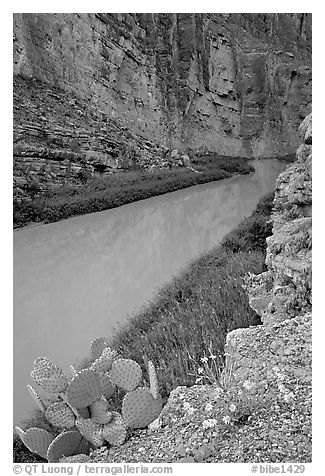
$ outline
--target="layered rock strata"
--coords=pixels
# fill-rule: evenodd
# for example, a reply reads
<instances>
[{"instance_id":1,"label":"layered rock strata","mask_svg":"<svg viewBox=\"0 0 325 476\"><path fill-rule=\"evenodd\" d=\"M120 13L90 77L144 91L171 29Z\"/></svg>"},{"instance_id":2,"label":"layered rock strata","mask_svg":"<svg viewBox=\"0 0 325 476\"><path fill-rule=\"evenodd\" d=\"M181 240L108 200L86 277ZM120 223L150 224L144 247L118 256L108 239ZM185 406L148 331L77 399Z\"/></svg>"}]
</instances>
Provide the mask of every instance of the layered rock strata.
<instances>
[{"instance_id":1,"label":"layered rock strata","mask_svg":"<svg viewBox=\"0 0 325 476\"><path fill-rule=\"evenodd\" d=\"M164 163L168 149L191 155L204 152L233 156L266 157L292 153L298 145L297 126L310 110L311 98L311 14L114 14L22 13L14 15L14 138L15 174L21 182L27 174L58 182L75 178L81 170L89 174L108 172L117 168L126 168L140 160L141 165Z\"/></svg>"}]
</instances>

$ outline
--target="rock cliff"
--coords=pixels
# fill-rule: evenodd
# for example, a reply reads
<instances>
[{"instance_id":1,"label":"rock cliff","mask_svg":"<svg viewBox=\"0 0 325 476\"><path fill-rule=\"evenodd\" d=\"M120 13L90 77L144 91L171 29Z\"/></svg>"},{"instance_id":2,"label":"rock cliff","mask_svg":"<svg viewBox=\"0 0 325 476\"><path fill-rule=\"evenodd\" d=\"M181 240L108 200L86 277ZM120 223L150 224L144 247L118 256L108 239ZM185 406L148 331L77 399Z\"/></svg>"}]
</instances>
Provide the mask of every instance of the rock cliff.
<instances>
[{"instance_id":1,"label":"rock cliff","mask_svg":"<svg viewBox=\"0 0 325 476\"><path fill-rule=\"evenodd\" d=\"M312 120L311 114L301 123L300 130L305 142L297 149L297 160L280 175L276 183L273 218L273 235L267 239L267 252L266 263L268 267L268 271L248 280L251 307L260 315L264 324L272 324L311 311L312 257L311 251L312 243L312 144Z\"/></svg>"},{"instance_id":2,"label":"rock cliff","mask_svg":"<svg viewBox=\"0 0 325 476\"><path fill-rule=\"evenodd\" d=\"M176 149L189 154L211 152L230 156L263 157L289 154L298 146L297 128L303 117L310 112L311 92L311 14L305 14L70 14L19 14L14 14L14 161L17 184L24 180L26 173L52 181L77 178L80 172L91 174L100 173L139 162L143 165L162 162L168 150Z\"/></svg>"},{"instance_id":3,"label":"rock cliff","mask_svg":"<svg viewBox=\"0 0 325 476\"><path fill-rule=\"evenodd\" d=\"M92 461L169 462L311 462L311 350L311 144L312 140L311 119L311 114L303 122L300 129L304 142L297 150L297 161L278 177L274 202L273 223L273 234L267 241L267 272L248 278L246 284L252 306L262 317L263 325L228 332L225 349L226 363L219 384L176 388L172 392L158 420L151 424L148 430L133 438L120 448L103 449L95 451L91 457Z\"/></svg>"}]
</instances>

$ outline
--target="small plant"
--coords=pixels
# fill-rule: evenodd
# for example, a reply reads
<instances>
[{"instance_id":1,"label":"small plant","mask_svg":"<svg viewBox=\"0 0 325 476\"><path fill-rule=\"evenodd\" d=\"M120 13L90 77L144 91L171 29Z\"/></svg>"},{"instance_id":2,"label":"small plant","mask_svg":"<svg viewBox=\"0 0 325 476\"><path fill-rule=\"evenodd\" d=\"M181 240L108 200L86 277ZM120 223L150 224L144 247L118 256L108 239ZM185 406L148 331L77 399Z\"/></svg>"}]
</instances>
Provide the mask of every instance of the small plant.
<instances>
[{"instance_id":1,"label":"small plant","mask_svg":"<svg viewBox=\"0 0 325 476\"><path fill-rule=\"evenodd\" d=\"M36 392L33 387L28 386L31 395L44 415L46 420L49 424L49 429L33 427L23 431L20 427L16 427L16 432L21 440L30 451L53 463L60 462L64 458L82 454L87 456L93 448L99 447L107 443L118 446L124 443L127 433L127 429L144 428L159 416L162 406L162 400L158 390L158 382L154 366L149 361L148 369L150 388L143 386L142 370L138 363L130 359L122 359L116 351L110 348L104 338L97 338L92 341L88 367L84 367L85 360L77 368L70 366L72 378L68 378L60 368L54 364L47 358L42 357L35 360L31 375L34 381L47 393L43 395ZM109 401L117 388L124 390L126 394L123 400L121 413L112 410ZM50 431L51 427L61 432L56 436Z\"/></svg>"},{"instance_id":2,"label":"small plant","mask_svg":"<svg viewBox=\"0 0 325 476\"><path fill-rule=\"evenodd\" d=\"M200 363L195 360L188 351L189 359L194 363L196 367L196 372L189 374L196 377L195 384L219 384L222 370L223 366L223 360L221 354L214 355L212 351L212 345L210 342L209 351L209 356L204 351L204 355L200 359Z\"/></svg>"}]
</instances>

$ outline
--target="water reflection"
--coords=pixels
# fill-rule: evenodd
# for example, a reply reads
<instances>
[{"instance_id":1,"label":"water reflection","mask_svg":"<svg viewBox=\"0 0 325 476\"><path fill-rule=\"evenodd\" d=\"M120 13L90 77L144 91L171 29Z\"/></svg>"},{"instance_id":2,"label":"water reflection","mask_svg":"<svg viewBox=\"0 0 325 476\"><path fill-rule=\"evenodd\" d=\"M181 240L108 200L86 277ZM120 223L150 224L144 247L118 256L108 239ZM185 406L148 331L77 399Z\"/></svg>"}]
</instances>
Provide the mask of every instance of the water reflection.
<instances>
[{"instance_id":1,"label":"water reflection","mask_svg":"<svg viewBox=\"0 0 325 476\"><path fill-rule=\"evenodd\" d=\"M26 415L26 409L31 407L31 401L25 387L30 381L29 374L33 360L39 356L47 356L64 368L87 352L92 338L102 335L110 335L119 322L149 300L160 285L181 269L202 251L210 249L228 232L250 213L262 196L273 188L277 176L285 165L274 160L255 161L256 173L196 187L138 202L108 211L70 219L58 223L14 231L14 420L18 421Z\"/></svg>"}]
</instances>

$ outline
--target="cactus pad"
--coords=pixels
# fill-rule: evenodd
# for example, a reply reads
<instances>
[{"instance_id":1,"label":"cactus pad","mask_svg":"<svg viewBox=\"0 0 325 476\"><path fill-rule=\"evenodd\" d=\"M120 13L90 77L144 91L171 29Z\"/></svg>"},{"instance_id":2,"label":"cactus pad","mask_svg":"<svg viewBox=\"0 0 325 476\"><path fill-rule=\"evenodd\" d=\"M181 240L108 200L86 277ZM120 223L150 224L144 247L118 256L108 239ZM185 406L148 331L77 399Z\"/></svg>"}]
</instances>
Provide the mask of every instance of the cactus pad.
<instances>
[{"instance_id":1,"label":"cactus pad","mask_svg":"<svg viewBox=\"0 0 325 476\"><path fill-rule=\"evenodd\" d=\"M116 388L113 384L110 378L108 373L100 372L98 372L100 379L101 383L102 393L106 399L110 399L114 393L114 392Z\"/></svg>"},{"instance_id":2,"label":"cactus pad","mask_svg":"<svg viewBox=\"0 0 325 476\"><path fill-rule=\"evenodd\" d=\"M31 371L31 376L37 384L50 393L64 392L68 384L68 381L62 370L57 366L52 363L48 358L41 357L36 359L34 363L34 368L32 372Z\"/></svg>"},{"instance_id":3,"label":"cactus pad","mask_svg":"<svg viewBox=\"0 0 325 476\"><path fill-rule=\"evenodd\" d=\"M36 392L32 386L28 385L27 386L27 387L32 397L38 405L42 410L44 412L48 406L60 400L59 394L53 393L55 394L50 394L42 395Z\"/></svg>"},{"instance_id":4,"label":"cactus pad","mask_svg":"<svg viewBox=\"0 0 325 476\"><path fill-rule=\"evenodd\" d=\"M118 412L112 412L113 418L111 422L105 425L103 432L103 436L106 441L112 445L119 446L123 444L126 438L126 426L122 417Z\"/></svg>"},{"instance_id":5,"label":"cactus pad","mask_svg":"<svg viewBox=\"0 0 325 476\"><path fill-rule=\"evenodd\" d=\"M109 358L113 360L115 360L118 356L118 352L116 350L112 349L108 346L102 351L101 357L108 359Z\"/></svg>"},{"instance_id":6,"label":"cactus pad","mask_svg":"<svg viewBox=\"0 0 325 476\"><path fill-rule=\"evenodd\" d=\"M20 427L15 427L16 431L22 441L28 449L32 452L37 454L46 460L47 454L48 449L54 438L52 434L47 431L40 428L29 428L25 433Z\"/></svg>"},{"instance_id":7,"label":"cactus pad","mask_svg":"<svg viewBox=\"0 0 325 476\"><path fill-rule=\"evenodd\" d=\"M94 360L99 359L102 354L103 350L108 346L108 344L105 338L101 337L99 337L94 339L93 338L90 349L90 356L92 360Z\"/></svg>"},{"instance_id":8,"label":"cactus pad","mask_svg":"<svg viewBox=\"0 0 325 476\"><path fill-rule=\"evenodd\" d=\"M78 413L80 417L85 418L90 418L90 414L89 407L86 407L82 408L78 408Z\"/></svg>"},{"instance_id":9,"label":"cactus pad","mask_svg":"<svg viewBox=\"0 0 325 476\"><path fill-rule=\"evenodd\" d=\"M42 412L44 412L46 408L40 397L31 385L27 385L29 392L35 402Z\"/></svg>"},{"instance_id":10,"label":"cactus pad","mask_svg":"<svg viewBox=\"0 0 325 476\"><path fill-rule=\"evenodd\" d=\"M64 432L59 435L53 440L49 446L47 453L47 458L49 463L55 463L59 461L63 457L68 457L79 453L81 451L79 449L83 443L83 438L78 431L67 431L69 432Z\"/></svg>"},{"instance_id":11,"label":"cactus pad","mask_svg":"<svg viewBox=\"0 0 325 476\"><path fill-rule=\"evenodd\" d=\"M54 426L60 428L70 429L70 428L74 427L75 423L75 415L66 403L62 402L56 402L51 405L47 408L45 412L45 416L50 423Z\"/></svg>"},{"instance_id":12,"label":"cactus pad","mask_svg":"<svg viewBox=\"0 0 325 476\"><path fill-rule=\"evenodd\" d=\"M140 387L133 391L126 394L123 400L122 411L123 418L126 424L130 428L144 428L147 426L159 416L162 406L162 400L160 396L155 399L148 388Z\"/></svg>"},{"instance_id":13,"label":"cactus pad","mask_svg":"<svg viewBox=\"0 0 325 476\"><path fill-rule=\"evenodd\" d=\"M113 361L112 367L109 373L112 383L116 385L126 391L131 391L140 385L142 378L142 370L139 364L133 360L127 359L118 359Z\"/></svg>"},{"instance_id":14,"label":"cactus pad","mask_svg":"<svg viewBox=\"0 0 325 476\"><path fill-rule=\"evenodd\" d=\"M100 398L102 394L101 384L99 375L95 371L88 369L82 370L70 381L66 391L67 400L70 405L76 408L81 408L89 406Z\"/></svg>"},{"instance_id":15,"label":"cactus pad","mask_svg":"<svg viewBox=\"0 0 325 476\"><path fill-rule=\"evenodd\" d=\"M153 362L149 361L148 362L148 372L149 376L150 388L151 393L155 399L158 398L159 394L159 389L158 380L155 368Z\"/></svg>"},{"instance_id":16,"label":"cactus pad","mask_svg":"<svg viewBox=\"0 0 325 476\"><path fill-rule=\"evenodd\" d=\"M109 404L105 397L100 397L102 398L89 406L91 418L95 423L105 424L108 423L112 420L113 416L111 412L109 410Z\"/></svg>"},{"instance_id":17,"label":"cactus pad","mask_svg":"<svg viewBox=\"0 0 325 476\"><path fill-rule=\"evenodd\" d=\"M110 370L112 366L113 361L118 355L117 351L113 350L108 347L106 347L103 351L100 357L94 361L90 368L94 370L102 372L106 372Z\"/></svg>"},{"instance_id":18,"label":"cactus pad","mask_svg":"<svg viewBox=\"0 0 325 476\"><path fill-rule=\"evenodd\" d=\"M80 418L76 420L76 426L81 434L90 442L96 447L102 446L104 442L103 434L103 425L96 423L90 419Z\"/></svg>"}]
</instances>

